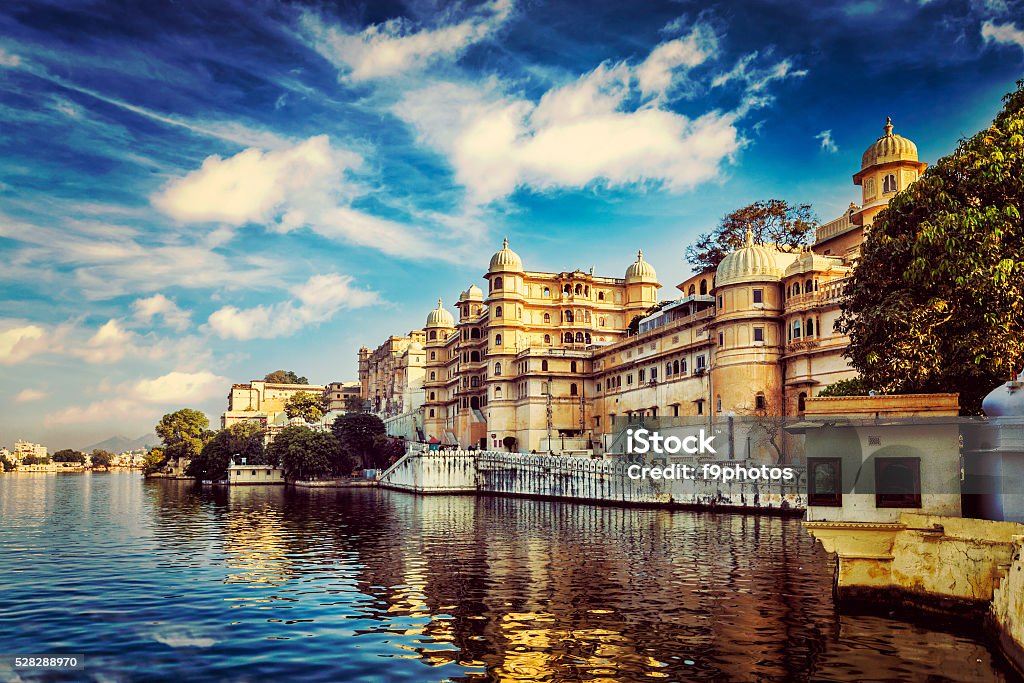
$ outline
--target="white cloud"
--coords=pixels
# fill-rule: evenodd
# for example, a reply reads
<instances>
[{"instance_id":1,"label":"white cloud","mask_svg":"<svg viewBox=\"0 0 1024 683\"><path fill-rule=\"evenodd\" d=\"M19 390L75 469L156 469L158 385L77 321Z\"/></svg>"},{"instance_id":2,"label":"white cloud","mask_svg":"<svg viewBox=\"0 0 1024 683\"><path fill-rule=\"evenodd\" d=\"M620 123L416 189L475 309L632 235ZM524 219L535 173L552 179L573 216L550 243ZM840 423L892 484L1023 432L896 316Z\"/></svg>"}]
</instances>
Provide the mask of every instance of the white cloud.
<instances>
[{"instance_id":1,"label":"white cloud","mask_svg":"<svg viewBox=\"0 0 1024 683\"><path fill-rule=\"evenodd\" d=\"M986 20L983 24L981 30L981 34L985 41L1017 46L1024 50L1024 29L1018 29L1015 23L1009 22L1002 24L997 24L991 20Z\"/></svg>"},{"instance_id":2,"label":"white cloud","mask_svg":"<svg viewBox=\"0 0 1024 683\"><path fill-rule=\"evenodd\" d=\"M834 153L838 152L838 145L834 142L831 129L827 130L824 130L815 136L815 139L820 140L821 150L828 153Z\"/></svg>"},{"instance_id":3,"label":"white cloud","mask_svg":"<svg viewBox=\"0 0 1024 683\"><path fill-rule=\"evenodd\" d=\"M76 346L71 349L72 354L82 358L91 363L107 363L116 362L133 353L137 347L139 335L124 328L119 320L110 319L103 325L80 347Z\"/></svg>"},{"instance_id":4,"label":"white cloud","mask_svg":"<svg viewBox=\"0 0 1024 683\"><path fill-rule=\"evenodd\" d=\"M6 320L8 321L0 321L0 364L15 364L47 349L49 343L47 331L41 326L34 324L21 324L16 321Z\"/></svg>"},{"instance_id":5,"label":"white cloud","mask_svg":"<svg viewBox=\"0 0 1024 683\"><path fill-rule=\"evenodd\" d=\"M184 222L216 222L237 226L253 223L266 225L282 233L306 227L323 236L377 249L387 254L409 258L421 258L431 252L428 241L421 231L401 223L370 215L350 206L350 199L362 192L346 179L346 172L361 165L362 159L353 152L332 147L327 135L318 135L289 147L266 152L253 147L225 159L215 154L207 158L200 168L170 182L152 201L155 206L177 220Z\"/></svg>"},{"instance_id":6,"label":"white cloud","mask_svg":"<svg viewBox=\"0 0 1024 683\"><path fill-rule=\"evenodd\" d=\"M313 276L305 283L291 289L294 299L284 302L245 309L226 305L209 316L208 323L213 332L222 338L244 340L288 336L307 326L330 320L339 310L364 307L378 301L378 295L374 292L351 287L352 277L335 274Z\"/></svg>"},{"instance_id":7,"label":"white cloud","mask_svg":"<svg viewBox=\"0 0 1024 683\"><path fill-rule=\"evenodd\" d=\"M208 371L187 372L173 371L162 376L150 379L146 378L106 388L116 394L116 398L95 401L84 406L73 406L48 414L44 421L49 425L83 424L90 423L109 423L115 421L131 421L155 418L169 407L179 407L185 404L196 404L224 394L230 380Z\"/></svg>"},{"instance_id":8,"label":"white cloud","mask_svg":"<svg viewBox=\"0 0 1024 683\"><path fill-rule=\"evenodd\" d=\"M19 66L21 63L21 59L18 55L8 52L5 48L0 48L0 66L11 68Z\"/></svg>"},{"instance_id":9,"label":"white cloud","mask_svg":"<svg viewBox=\"0 0 1024 683\"><path fill-rule=\"evenodd\" d=\"M180 308L172 301L162 294L157 294L147 298L137 299L133 304L135 318L141 323L150 324L157 315L161 316L165 325L180 332L188 327L190 322L190 314Z\"/></svg>"},{"instance_id":10,"label":"white cloud","mask_svg":"<svg viewBox=\"0 0 1024 683\"><path fill-rule=\"evenodd\" d=\"M470 46L487 38L505 23L512 12L513 4L511 0L493 0L480 8L474 15L458 23L448 23L432 29L417 29L408 19L398 18L370 26L358 33L324 24L322 20L311 14L304 15L302 26L315 50L335 65L344 70L347 78L353 81L359 81L392 76L423 68L443 59L456 59Z\"/></svg>"},{"instance_id":11,"label":"white cloud","mask_svg":"<svg viewBox=\"0 0 1024 683\"><path fill-rule=\"evenodd\" d=\"M15 403L23 403L41 400L48 396L48 392L40 389L26 388L19 392L15 397Z\"/></svg>"},{"instance_id":12,"label":"white cloud","mask_svg":"<svg viewBox=\"0 0 1024 683\"><path fill-rule=\"evenodd\" d=\"M717 39L712 31L703 25L699 25L684 38L679 38L659 44L635 70L638 87L642 95L646 97L665 93L673 85L678 69L690 69L703 63L717 51Z\"/></svg>"}]
</instances>

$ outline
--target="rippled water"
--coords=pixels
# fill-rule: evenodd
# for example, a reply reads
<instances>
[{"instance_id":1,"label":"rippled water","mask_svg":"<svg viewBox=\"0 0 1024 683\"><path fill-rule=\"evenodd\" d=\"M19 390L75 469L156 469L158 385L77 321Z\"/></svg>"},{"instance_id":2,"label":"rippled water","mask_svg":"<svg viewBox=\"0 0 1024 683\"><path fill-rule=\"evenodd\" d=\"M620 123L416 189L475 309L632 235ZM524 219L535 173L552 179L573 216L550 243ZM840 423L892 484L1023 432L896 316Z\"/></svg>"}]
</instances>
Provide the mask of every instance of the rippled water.
<instances>
[{"instance_id":1,"label":"rippled water","mask_svg":"<svg viewBox=\"0 0 1024 683\"><path fill-rule=\"evenodd\" d=\"M6 475L0 479L0 653L83 653L87 669L67 676L75 680L529 681L736 680L860 680L1001 681L1013 676L981 641L885 618L836 615L830 595L832 564L795 519L612 508L498 498L421 497L375 489L296 491L270 487L197 490L187 482L145 481L135 473ZM16 680L21 673L0 668L0 679Z\"/></svg>"}]
</instances>

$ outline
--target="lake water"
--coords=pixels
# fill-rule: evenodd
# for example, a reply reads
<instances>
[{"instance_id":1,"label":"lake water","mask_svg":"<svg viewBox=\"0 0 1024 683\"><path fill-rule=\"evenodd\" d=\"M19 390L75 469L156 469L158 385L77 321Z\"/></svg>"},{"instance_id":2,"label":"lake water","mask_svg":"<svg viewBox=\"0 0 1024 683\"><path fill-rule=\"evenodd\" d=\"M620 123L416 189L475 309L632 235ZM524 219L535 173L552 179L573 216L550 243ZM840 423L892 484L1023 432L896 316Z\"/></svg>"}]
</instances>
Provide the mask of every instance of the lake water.
<instances>
[{"instance_id":1,"label":"lake water","mask_svg":"<svg viewBox=\"0 0 1024 683\"><path fill-rule=\"evenodd\" d=\"M832 563L794 519L601 507L500 498L422 497L376 489L297 491L271 487L198 490L188 482L146 480L134 473L24 474L0 476L0 654L83 654L86 668L51 680L300 681L679 681L1014 680L1000 658L980 639L879 617L837 615L831 597ZM0 664L0 681L32 677Z\"/></svg>"}]
</instances>

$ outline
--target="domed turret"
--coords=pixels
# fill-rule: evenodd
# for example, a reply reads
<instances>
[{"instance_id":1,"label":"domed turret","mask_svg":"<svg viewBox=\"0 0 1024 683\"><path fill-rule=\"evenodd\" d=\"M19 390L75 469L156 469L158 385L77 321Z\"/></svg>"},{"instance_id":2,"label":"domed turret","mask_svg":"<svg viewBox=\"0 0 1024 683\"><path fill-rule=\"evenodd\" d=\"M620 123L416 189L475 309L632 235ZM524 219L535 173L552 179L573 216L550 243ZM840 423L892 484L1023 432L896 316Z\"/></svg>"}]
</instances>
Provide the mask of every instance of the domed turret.
<instances>
[{"instance_id":1,"label":"domed turret","mask_svg":"<svg viewBox=\"0 0 1024 683\"><path fill-rule=\"evenodd\" d=\"M523 272L523 265L520 256L515 252L508 248L508 239L504 238L503 248L491 257L489 267L489 272Z\"/></svg>"},{"instance_id":2,"label":"domed turret","mask_svg":"<svg viewBox=\"0 0 1024 683\"><path fill-rule=\"evenodd\" d=\"M453 328L455 324L453 315L443 308L442 300L438 298L438 303L437 308L433 310L427 315L426 328Z\"/></svg>"},{"instance_id":3,"label":"domed turret","mask_svg":"<svg viewBox=\"0 0 1024 683\"><path fill-rule=\"evenodd\" d=\"M775 246L754 244L752 232L748 227L746 234L744 245L724 258L718 266L715 281L716 287L746 282L756 282L768 280L777 280L783 277L786 267L795 259L796 255L780 252Z\"/></svg>"},{"instance_id":4,"label":"domed turret","mask_svg":"<svg viewBox=\"0 0 1024 683\"><path fill-rule=\"evenodd\" d=\"M470 301L483 301L483 291L476 284L472 284L465 292L466 298L465 300Z\"/></svg>"},{"instance_id":5,"label":"domed turret","mask_svg":"<svg viewBox=\"0 0 1024 683\"><path fill-rule=\"evenodd\" d=\"M880 137L870 146L866 149L862 156L862 170L878 164L899 161L918 162L918 151L916 145L908 139L893 133L893 127L891 123L891 118L887 118L887 122L884 128L884 135Z\"/></svg>"},{"instance_id":6,"label":"domed turret","mask_svg":"<svg viewBox=\"0 0 1024 683\"><path fill-rule=\"evenodd\" d=\"M784 275L787 277L799 274L815 272L825 272L831 270L836 270L842 268L835 259L820 255L808 249L806 249L798 254L796 258L785 270Z\"/></svg>"},{"instance_id":7,"label":"domed turret","mask_svg":"<svg viewBox=\"0 0 1024 683\"><path fill-rule=\"evenodd\" d=\"M982 409L987 417L1019 417L1024 418L1024 370L1018 375L1016 381L1012 380L996 388L986 396L982 403Z\"/></svg>"},{"instance_id":8,"label":"domed turret","mask_svg":"<svg viewBox=\"0 0 1024 683\"><path fill-rule=\"evenodd\" d=\"M625 278L627 282L640 282L638 281L657 283L657 277L656 272L652 265L645 261L644 262L642 250L638 250L636 261L629 266L625 274Z\"/></svg>"}]
</instances>

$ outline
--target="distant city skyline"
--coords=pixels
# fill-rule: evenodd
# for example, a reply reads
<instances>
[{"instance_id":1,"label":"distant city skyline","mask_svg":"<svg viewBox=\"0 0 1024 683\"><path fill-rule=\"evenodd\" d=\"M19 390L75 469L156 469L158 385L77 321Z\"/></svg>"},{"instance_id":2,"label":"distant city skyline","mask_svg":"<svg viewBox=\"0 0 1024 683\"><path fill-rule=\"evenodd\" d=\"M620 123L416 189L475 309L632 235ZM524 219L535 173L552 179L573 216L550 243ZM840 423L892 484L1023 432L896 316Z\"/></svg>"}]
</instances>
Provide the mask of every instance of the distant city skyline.
<instances>
[{"instance_id":1,"label":"distant city skyline","mask_svg":"<svg viewBox=\"0 0 1024 683\"><path fill-rule=\"evenodd\" d=\"M850 178L889 116L929 165L989 122L1024 67L1024 8L1020 1L848 2L825 6L770 2L625 4L496 0L467 4L402 3L344 4L330 10L275 3L181 3L157 9L24 3L0 9L0 122L0 234L5 267L0 268L0 368L7 381L1 399L0 446L24 438L56 449L149 432L160 415L184 406L204 410L215 426L231 385L287 368L317 383L356 379L356 349L421 325L439 296L448 305L481 275L506 234L528 270L582 270L621 277L639 249L656 268L667 300L690 271L683 257L686 245L734 208L770 197L811 203L823 223L860 197Z\"/></svg>"}]
</instances>

